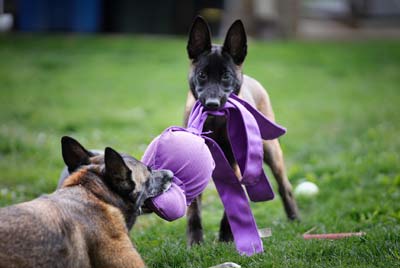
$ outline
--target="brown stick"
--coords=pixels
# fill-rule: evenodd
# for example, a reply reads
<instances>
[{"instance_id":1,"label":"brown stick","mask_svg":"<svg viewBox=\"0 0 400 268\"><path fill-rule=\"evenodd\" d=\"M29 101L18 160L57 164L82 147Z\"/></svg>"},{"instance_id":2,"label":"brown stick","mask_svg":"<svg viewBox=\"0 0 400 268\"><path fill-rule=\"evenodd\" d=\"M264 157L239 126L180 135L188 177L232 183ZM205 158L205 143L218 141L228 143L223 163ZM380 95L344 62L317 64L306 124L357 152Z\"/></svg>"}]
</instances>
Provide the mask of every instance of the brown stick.
<instances>
[{"instance_id":1,"label":"brown stick","mask_svg":"<svg viewBox=\"0 0 400 268\"><path fill-rule=\"evenodd\" d=\"M341 239L355 236L360 237L366 234L365 232L357 232L355 233L341 233L323 234L303 234L303 238L307 240L310 239L332 239L330 240L337 239Z\"/></svg>"}]
</instances>

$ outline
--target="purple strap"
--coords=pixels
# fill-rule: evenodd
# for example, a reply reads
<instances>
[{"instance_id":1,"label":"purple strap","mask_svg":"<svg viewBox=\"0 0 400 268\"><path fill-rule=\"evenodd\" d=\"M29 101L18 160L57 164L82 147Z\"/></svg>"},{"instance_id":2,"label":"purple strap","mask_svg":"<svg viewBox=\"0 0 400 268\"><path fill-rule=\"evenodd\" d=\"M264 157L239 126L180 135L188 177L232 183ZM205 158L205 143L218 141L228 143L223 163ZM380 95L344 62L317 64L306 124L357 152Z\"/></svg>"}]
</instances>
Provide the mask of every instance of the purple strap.
<instances>
[{"instance_id":1,"label":"purple strap","mask_svg":"<svg viewBox=\"0 0 400 268\"><path fill-rule=\"evenodd\" d=\"M231 93L230 98L235 100L244 106L254 117L255 118L260 129L261 135L264 140L270 140L275 139L285 134L287 130L283 127L268 119L251 105L245 101L233 94L232 95Z\"/></svg>"},{"instance_id":2,"label":"purple strap","mask_svg":"<svg viewBox=\"0 0 400 268\"><path fill-rule=\"evenodd\" d=\"M260 113L249 104L232 94L223 108L217 111L208 111L204 109L200 102L196 102L189 117L188 128L201 133L205 121L209 115L224 116L227 118L227 123L228 135L232 147L233 153L238 164L242 175L242 181L238 180L219 145L213 140L203 135L216 163L216 166L213 173L213 179L225 209L232 232L237 250L241 253L249 256L263 251L263 247L249 202L241 184L245 185L249 198L253 201L262 201L271 200L274 196L271 186L262 168L263 162L263 151L262 138L267 139L274 139L285 133L285 129L274 123Z\"/></svg>"},{"instance_id":3,"label":"purple strap","mask_svg":"<svg viewBox=\"0 0 400 268\"><path fill-rule=\"evenodd\" d=\"M206 137L206 142L209 147L214 159L216 166L213 173L213 178L215 185L223 204L233 235L236 248L240 254L245 254L249 256L263 251L263 245L258 233L258 229L247 198L242 186L238 180L220 148L212 139Z\"/></svg>"}]
</instances>

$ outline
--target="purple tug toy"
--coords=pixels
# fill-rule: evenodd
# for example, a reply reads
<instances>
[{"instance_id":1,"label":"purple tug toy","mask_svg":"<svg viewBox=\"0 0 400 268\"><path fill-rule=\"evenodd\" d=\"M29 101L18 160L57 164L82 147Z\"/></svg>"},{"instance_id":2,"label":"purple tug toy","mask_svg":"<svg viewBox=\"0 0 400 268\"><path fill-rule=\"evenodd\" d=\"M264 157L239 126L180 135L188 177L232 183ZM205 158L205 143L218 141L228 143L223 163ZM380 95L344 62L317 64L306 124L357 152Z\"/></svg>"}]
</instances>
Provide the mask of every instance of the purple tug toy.
<instances>
[{"instance_id":1,"label":"purple tug toy","mask_svg":"<svg viewBox=\"0 0 400 268\"><path fill-rule=\"evenodd\" d=\"M203 191L212 177L225 209L233 235L236 248L240 254L252 255L263 251L263 245L244 188L251 201L256 202L274 199L274 193L263 170L263 152L262 139L267 140L277 138L287 132L284 128L271 121L246 102L231 94L225 106L217 111L207 111L198 101L194 106L189 118L188 128L176 127L170 127L153 140L145 152L142 161L154 169L168 169L174 172L173 184L168 191L148 201L148 204L157 215L166 220L171 221L179 218L185 215L187 206ZM237 178L218 144L202 133L204 123L208 115L225 116L227 121L228 134L234 155L242 175L241 179Z\"/></svg>"}]
</instances>

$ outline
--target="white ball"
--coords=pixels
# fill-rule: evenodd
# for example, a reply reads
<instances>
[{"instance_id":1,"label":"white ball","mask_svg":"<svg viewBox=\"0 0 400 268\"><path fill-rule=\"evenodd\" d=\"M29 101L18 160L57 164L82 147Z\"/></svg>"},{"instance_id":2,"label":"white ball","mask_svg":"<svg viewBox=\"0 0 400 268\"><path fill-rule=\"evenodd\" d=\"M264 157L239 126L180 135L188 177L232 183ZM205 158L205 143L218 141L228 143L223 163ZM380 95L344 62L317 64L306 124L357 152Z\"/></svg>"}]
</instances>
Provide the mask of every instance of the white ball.
<instances>
[{"instance_id":1,"label":"white ball","mask_svg":"<svg viewBox=\"0 0 400 268\"><path fill-rule=\"evenodd\" d=\"M319 190L318 186L314 183L308 181L304 181L297 186L294 191L295 195L298 196L311 197L316 195L317 193L318 195Z\"/></svg>"}]
</instances>

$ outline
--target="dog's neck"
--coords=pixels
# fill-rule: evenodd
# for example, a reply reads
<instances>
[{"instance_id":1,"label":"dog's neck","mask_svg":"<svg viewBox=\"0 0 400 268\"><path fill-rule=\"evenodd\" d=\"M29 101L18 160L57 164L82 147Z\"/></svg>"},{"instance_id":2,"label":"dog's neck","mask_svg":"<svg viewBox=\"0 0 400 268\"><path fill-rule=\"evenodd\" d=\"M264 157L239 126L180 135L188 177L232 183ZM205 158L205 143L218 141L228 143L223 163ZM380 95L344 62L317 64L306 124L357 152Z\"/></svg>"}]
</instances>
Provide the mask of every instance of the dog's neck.
<instances>
[{"instance_id":1,"label":"dog's neck","mask_svg":"<svg viewBox=\"0 0 400 268\"><path fill-rule=\"evenodd\" d=\"M102 171L100 166L96 165L91 165L77 170L68 177L65 180L61 187L62 188L81 186L87 191L96 197L96 198L105 203L113 206L119 209L124 217L126 225L129 231L133 226L139 213L140 215L139 211L135 211L135 205L132 201L125 197L120 196L116 193L111 190L102 179L103 176Z\"/></svg>"}]
</instances>

